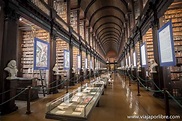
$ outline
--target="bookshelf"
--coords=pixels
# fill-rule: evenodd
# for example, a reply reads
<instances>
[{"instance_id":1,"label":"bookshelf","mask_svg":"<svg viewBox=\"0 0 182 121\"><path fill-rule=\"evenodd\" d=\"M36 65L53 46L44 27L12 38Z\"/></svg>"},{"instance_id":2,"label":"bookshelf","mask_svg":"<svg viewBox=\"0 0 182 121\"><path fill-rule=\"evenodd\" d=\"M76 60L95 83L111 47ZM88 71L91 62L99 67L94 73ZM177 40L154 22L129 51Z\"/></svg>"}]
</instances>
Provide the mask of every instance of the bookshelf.
<instances>
[{"instance_id":1,"label":"bookshelf","mask_svg":"<svg viewBox=\"0 0 182 121\"><path fill-rule=\"evenodd\" d=\"M36 78L40 79L40 71L38 70L33 70L33 66L34 60L33 61L34 55L34 37L38 38L45 41L49 42L49 33L46 31L36 26L35 27L34 25L33 30L23 30L22 33L22 56L21 60L22 68L21 67L22 72L22 76L26 78ZM46 79L48 72L47 72L43 70L41 70L43 79Z\"/></svg>"},{"instance_id":2,"label":"bookshelf","mask_svg":"<svg viewBox=\"0 0 182 121\"><path fill-rule=\"evenodd\" d=\"M136 56L136 58L137 68L140 64L140 45L138 41L135 46Z\"/></svg>"},{"instance_id":3,"label":"bookshelf","mask_svg":"<svg viewBox=\"0 0 182 121\"><path fill-rule=\"evenodd\" d=\"M87 61L88 70L90 70L90 54L88 54L87 59L88 63Z\"/></svg>"},{"instance_id":4,"label":"bookshelf","mask_svg":"<svg viewBox=\"0 0 182 121\"><path fill-rule=\"evenodd\" d=\"M77 10L72 10L70 13L70 25L76 33L78 32L77 29Z\"/></svg>"},{"instance_id":5,"label":"bookshelf","mask_svg":"<svg viewBox=\"0 0 182 121\"><path fill-rule=\"evenodd\" d=\"M69 46L69 44L65 41L59 38L57 38L56 41L56 62L59 67L60 75L61 73L62 77L66 77L67 73L66 69L65 71L64 68L64 50L68 50Z\"/></svg>"},{"instance_id":6,"label":"bookshelf","mask_svg":"<svg viewBox=\"0 0 182 121\"><path fill-rule=\"evenodd\" d=\"M150 60L154 60L153 44L153 40L152 29L150 28L143 37L143 40L146 44L146 51L147 57L146 55L148 63L148 64L150 68L151 63L150 65Z\"/></svg>"},{"instance_id":7,"label":"bookshelf","mask_svg":"<svg viewBox=\"0 0 182 121\"><path fill-rule=\"evenodd\" d=\"M82 51L82 67L84 71L85 69L85 62L86 56L86 52Z\"/></svg>"},{"instance_id":8,"label":"bookshelf","mask_svg":"<svg viewBox=\"0 0 182 121\"><path fill-rule=\"evenodd\" d=\"M89 44L92 48L92 43L93 45L92 40L93 42L92 37L92 33L90 36L90 43Z\"/></svg>"},{"instance_id":9,"label":"bookshelf","mask_svg":"<svg viewBox=\"0 0 182 121\"><path fill-rule=\"evenodd\" d=\"M79 54L79 49L77 47L73 46L73 67L77 73L78 67L77 68L78 63L78 57L77 57Z\"/></svg>"},{"instance_id":10,"label":"bookshelf","mask_svg":"<svg viewBox=\"0 0 182 121\"><path fill-rule=\"evenodd\" d=\"M88 28L86 28L86 42L89 43L88 40L89 35L88 32Z\"/></svg>"},{"instance_id":11,"label":"bookshelf","mask_svg":"<svg viewBox=\"0 0 182 121\"><path fill-rule=\"evenodd\" d=\"M67 2L64 2L64 0L60 0L58 1L54 1L54 5L52 6L54 6L54 10L56 10L56 11L59 17L60 16L66 23L67 21Z\"/></svg>"},{"instance_id":12,"label":"bookshelf","mask_svg":"<svg viewBox=\"0 0 182 121\"><path fill-rule=\"evenodd\" d=\"M80 35L84 40L84 20L80 20Z\"/></svg>"},{"instance_id":13,"label":"bookshelf","mask_svg":"<svg viewBox=\"0 0 182 121\"><path fill-rule=\"evenodd\" d=\"M182 87L181 89L182 83L182 8L176 6L181 6L182 4L182 2L174 3L176 2L172 3L168 10L165 13L163 17L164 18L163 22L165 23L170 20L172 21L173 31L173 36L175 52L176 62L176 66L172 66L170 67L171 87L171 91L173 95L173 96L182 98ZM170 9L171 6L174 9Z\"/></svg>"}]
</instances>

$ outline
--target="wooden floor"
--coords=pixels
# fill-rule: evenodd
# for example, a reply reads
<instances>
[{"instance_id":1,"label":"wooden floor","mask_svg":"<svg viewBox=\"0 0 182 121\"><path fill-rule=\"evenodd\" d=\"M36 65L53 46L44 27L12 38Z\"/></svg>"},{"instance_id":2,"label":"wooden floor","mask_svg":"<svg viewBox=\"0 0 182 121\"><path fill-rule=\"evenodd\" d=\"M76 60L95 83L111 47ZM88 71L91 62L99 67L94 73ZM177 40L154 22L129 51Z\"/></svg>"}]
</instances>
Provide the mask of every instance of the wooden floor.
<instances>
[{"instance_id":1,"label":"wooden floor","mask_svg":"<svg viewBox=\"0 0 182 121\"><path fill-rule=\"evenodd\" d=\"M134 83L130 86L128 85L128 81L124 81L122 76L118 74L113 75L114 81L113 85L108 85L105 91L104 96L103 94L100 101L100 105L99 107L95 107L93 111L91 113L88 119L88 121L133 121L131 120L138 121L146 121L146 119L133 119L126 117L129 116L136 116L161 115L165 115L165 111L163 99L153 98L152 93L144 90L141 90L141 96L137 96L137 91L136 84ZM31 104L31 106L32 114L28 115L25 114L27 108L23 108L13 113L3 116L0 117L0 121L54 121L49 119L45 119L46 105L48 102L65 93L64 90L61 94L50 95ZM179 108L176 108L174 104L171 107L171 114L178 115L182 118L182 114ZM154 121L166 121L163 119L158 119ZM177 119L179 120L171 120L174 121L182 121L182 119ZM73 89L77 87L76 86L71 88Z\"/></svg>"}]
</instances>

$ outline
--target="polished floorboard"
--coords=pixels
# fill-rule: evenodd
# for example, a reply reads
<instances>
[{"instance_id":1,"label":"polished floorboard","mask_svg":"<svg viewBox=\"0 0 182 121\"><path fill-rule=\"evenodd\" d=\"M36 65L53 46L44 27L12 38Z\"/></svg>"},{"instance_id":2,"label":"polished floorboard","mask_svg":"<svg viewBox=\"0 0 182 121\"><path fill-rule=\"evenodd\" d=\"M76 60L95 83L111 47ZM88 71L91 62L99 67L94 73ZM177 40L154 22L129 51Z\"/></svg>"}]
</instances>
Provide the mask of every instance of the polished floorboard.
<instances>
[{"instance_id":1,"label":"polished floorboard","mask_svg":"<svg viewBox=\"0 0 182 121\"><path fill-rule=\"evenodd\" d=\"M141 89L141 96L137 96L137 88L136 83L132 83L129 87L128 80L124 80L123 76L122 76L118 74L115 74L111 76L114 80L113 84L109 84L105 90L104 95L101 96L100 103L99 107L95 107L92 111L88 118L88 121L147 121L147 119L132 119L126 116L140 116L161 115L165 115L165 107L163 99L155 98L152 95L152 93L147 91L143 89ZM40 99L36 101L31 104L31 108L32 114L28 115L25 114L26 110L26 108L22 108L17 111L7 115L3 116L0 117L0 121L54 121L50 119L45 119L46 105L48 102L66 93L63 90L60 94L49 95L45 98ZM178 107L174 107L177 105L171 105L170 109L171 115L178 115L182 117L182 112ZM154 121L165 121L165 119L157 119ZM182 121L182 119L177 119L175 120L171 120L174 121ZM74 89L80 85L72 87L70 90ZM150 120L148 119L148 121L152 121Z\"/></svg>"}]
</instances>

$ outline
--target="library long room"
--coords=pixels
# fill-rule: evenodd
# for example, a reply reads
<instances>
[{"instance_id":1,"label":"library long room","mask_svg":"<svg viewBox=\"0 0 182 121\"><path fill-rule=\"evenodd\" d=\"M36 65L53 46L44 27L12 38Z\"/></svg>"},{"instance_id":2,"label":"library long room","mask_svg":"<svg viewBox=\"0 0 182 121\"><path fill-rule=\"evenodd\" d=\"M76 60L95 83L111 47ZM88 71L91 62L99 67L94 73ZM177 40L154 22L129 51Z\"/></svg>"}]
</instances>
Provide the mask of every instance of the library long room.
<instances>
[{"instance_id":1,"label":"library long room","mask_svg":"<svg viewBox=\"0 0 182 121\"><path fill-rule=\"evenodd\" d=\"M0 102L0 121L94 121L149 121L153 120L160 121L182 121L182 0L0 0Z\"/></svg>"}]
</instances>

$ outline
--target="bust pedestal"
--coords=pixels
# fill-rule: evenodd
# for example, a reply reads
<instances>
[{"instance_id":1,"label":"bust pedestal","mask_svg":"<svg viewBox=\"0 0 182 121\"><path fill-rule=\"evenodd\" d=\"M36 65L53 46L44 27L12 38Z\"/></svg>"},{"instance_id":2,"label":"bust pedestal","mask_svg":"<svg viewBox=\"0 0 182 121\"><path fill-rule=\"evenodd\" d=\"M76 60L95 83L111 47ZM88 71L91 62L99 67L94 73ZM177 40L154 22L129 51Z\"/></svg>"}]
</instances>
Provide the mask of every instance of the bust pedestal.
<instances>
[{"instance_id":1,"label":"bust pedestal","mask_svg":"<svg viewBox=\"0 0 182 121\"><path fill-rule=\"evenodd\" d=\"M7 80L6 78L6 82L5 86L6 90L4 91L10 90L12 90L8 92L3 95L2 96L2 102L4 102L8 100L16 95L16 90L18 85L17 84L18 79L13 79ZM1 106L1 115L7 114L17 110L18 108L15 103L15 99L12 99L12 100L8 102Z\"/></svg>"},{"instance_id":2,"label":"bust pedestal","mask_svg":"<svg viewBox=\"0 0 182 121\"><path fill-rule=\"evenodd\" d=\"M84 76L83 78L84 74L83 69L81 69L80 72L80 76L81 76L80 80L81 82L84 81Z\"/></svg>"},{"instance_id":3,"label":"bust pedestal","mask_svg":"<svg viewBox=\"0 0 182 121\"><path fill-rule=\"evenodd\" d=\"M21 90L28 87L28 86L35 87L37 83L32 80L34 79L22 78L18 78L17 81L17 89L16 90L17 94L21 92ZM31 89L31 92L30 97L31 95L30 101L31 101L35 100L39 98L38 95L38 90L36 89ZM27 100L28 90L18 96L18 97L15 99L20 100L26 101Z\"/></svg>"},{"instance_id":4,"label":"bust pedestal","mask_svg":"<svg viewBox=\"0 0 182 121\"><path fill-rule=\"evenodd\" d=\"M71 77L70 81L69 86L74 86L75 84L75 73L73 71L70 76Z\"/></svg>"},{"instance_id":5,"label":"bust pedestal","mask_svg":"<svg viewBox=\"0 0 182 121\"><path fill-rule=\"evenodd\" d=\"M92 78L94 75L93 74L93 70L91 68L90 73Z\"/></svg>"},{"instance_id":6,"label":"bust pedestal","mask_svg":"<svg viewBox=\"0 0 182 121\"><path fill-rule=\"evenodd\" d=\"M61 83L61 75L59 74L55 74L54 73L53 78L54 83L52 83L52 87L56 87L51 90L53 94L58 93L58 87L59 89L62 88L62 85L60 85ZM61 86L58 86L59 85Z\"/></svg>"},{"instance_id":7,"label":"bust pedestal","mask_svg":"<svg viewBox=\"0 0 182 121\"><path fill-rule=\"evenodd\" d=\"M89 72L87 68L85 71L86 75L86 79L89 79Z\"/></svg>"}]
</instances>

